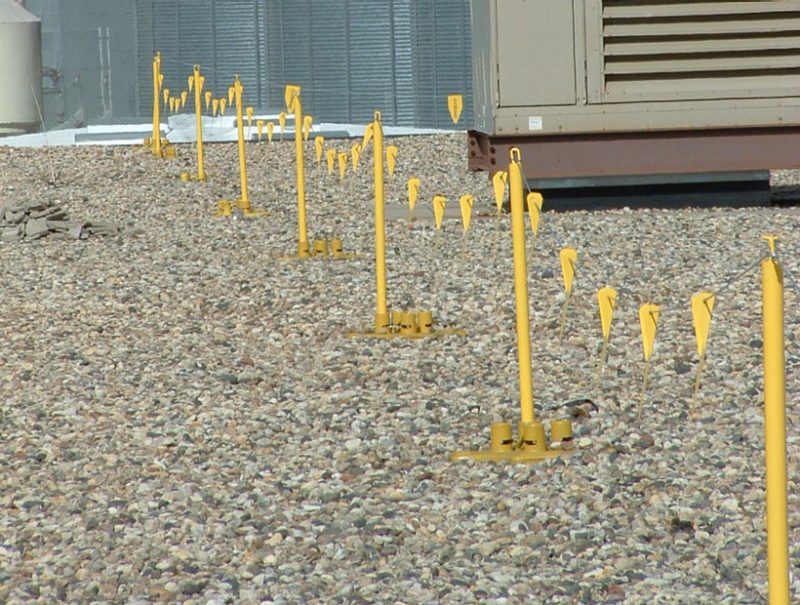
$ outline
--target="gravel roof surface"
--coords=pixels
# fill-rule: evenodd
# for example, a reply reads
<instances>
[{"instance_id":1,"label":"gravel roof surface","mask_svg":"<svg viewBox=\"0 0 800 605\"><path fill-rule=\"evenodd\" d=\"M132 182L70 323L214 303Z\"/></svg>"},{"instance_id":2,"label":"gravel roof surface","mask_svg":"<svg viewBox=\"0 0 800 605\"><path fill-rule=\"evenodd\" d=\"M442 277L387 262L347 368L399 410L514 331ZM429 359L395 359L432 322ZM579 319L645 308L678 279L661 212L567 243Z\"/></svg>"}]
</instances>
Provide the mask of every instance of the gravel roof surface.
<instances>
[{"instance_id":1,"label":"gravel roof surface","mask_svg":"<svg viewBox=\"0 0 800 605\"><path fill-rule=\"evenodd\" d=\"M180 170L194 170L193 146L180 146L177 161L156 160L143 148L0 149L0 204L46 201L59 205L75 220L110 222L124 230L118 236L0 243L4 306L0 319L0 603L224 604L293 603L753 603L766 601L760 283L757 262L767 250L761 234L779 232L781 259L800 278L800 215L795 208L620 210L543 214L539 238L529 247L534 396L537 416L545 421L573 414L577 454L531 466L448 461L452 450L486 448L492 420L519 420L512 257L508 215L497 221L488 177L467 173L464 134L399 138L398 170L387 182L387 205L403 205L408 176L421 177L420 213L436 192L448 196L450 213L463 193L475 194L477 215L465 241L457 215L448 216L439 242L427 221L388 223L389 306L433 309L435 321L466 329L469 336L415 341L350 340L344 333L372 324L375 301L370 151L355 178L325 177L312 165L307 168L309 235L342 236L346 248L364 253L352 262L282 262L273 257L296 249L293 142L247 146L251 205L271 211L271 217L251 220L213 219L217 199L237 197L238 177L235 144L207 145L207 184L179 181ZM798 291L787 279L786 310L790 545L796 566L800 533L798 474ZM701 289L718 292L695 418L690 413L697 360L688 299ZM642 301L662 305L642 424L634 422L644 374L637 308ZM595 291L606 284L620 289L606 370L596 382L601 341ZM578 248L578 265L562 343L558 323L564 298L557 252L563 245ZM776 185L798 187L799 172L774 173ZM577 397L589 397L598 407L562 405ZM800 574L794 574L793 595L800 595Z\"/></svg>"}]
</instances>

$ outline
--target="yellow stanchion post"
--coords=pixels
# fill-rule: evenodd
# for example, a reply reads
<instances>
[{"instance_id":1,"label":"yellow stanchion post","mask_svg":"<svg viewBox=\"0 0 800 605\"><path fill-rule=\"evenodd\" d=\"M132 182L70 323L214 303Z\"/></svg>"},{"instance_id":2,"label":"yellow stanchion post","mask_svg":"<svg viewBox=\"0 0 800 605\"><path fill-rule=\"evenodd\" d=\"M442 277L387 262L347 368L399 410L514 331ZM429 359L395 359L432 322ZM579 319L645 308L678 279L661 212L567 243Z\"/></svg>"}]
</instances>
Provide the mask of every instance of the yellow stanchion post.
<instances>
[{"instance_id":1,"label":"yellow stanchion post","mask_svg":"<svg viewBox=\"0 0 800 605\"><path fill-rule=\"evenodd\" d=\"M288 85L285 94L287 111L294 112L296 159L296 172L298 219L298 238L297 255L302 258L310 255L307 232L305 198L305 185L303 139L302 127L303 123L302 104L300 97L300 86ZM283 124L280 129L283 133Z\"/></svg>"},{"instance_id":2,"label":"yellow stanchion post","mask_svg":"<svg viewBox=\"0 0 800 605\"><path fill-rule=\"evenodd\" d=\"M243 95L244 88L237 73L233 86L229 90L229 97L235 99L238 140L238 149L240 176L241 198L235 202L223 200L218 203L218 210L215 216L230 216L234 206L239 208L244 216L249 218L268 215L268 211L260 210L255 210L251 207L248 190L246 164L246 154L244 138ZM227 99L221 98L220 105Z\"/></svg>"},{"instance_id":3,"label":"yellow stanchion post","mask_svg":"<svg viewBox=\"0 0 800 605\"><path fill-rule=\"evenodd\" d=\"M368 127L373 144L374 174L374 190L376 297L376 306L373 329L365 332L348 332L349 337L367 337L390 338L398 337L415 339L448 334L466 335L465 331L454 328L433 329L432 313L427 310L411 311L389 310L387 302L386 251L385 202L384 181L385 174L384 155L384 140L380 112L376 110L374 120ZM340 154L340 166L342 166Z\"/></svg>"},{"instance_id":4,"label":"yellow stanchion post","mask_svg":"<svg viewBox=\"0 0 800 605\"><path fill-rule=\"evenodd\" d=\"M768 574L769 586L769 605L788 605L790 601L787 495L785 407L784 315L783 302L783 272L776 256L777 236L770 235L764 237L769 246L769 255L761 262L763 299L763 339L766 493Z\"/></svg>"},{"instance_id":5,"label":"yellow stanchion post","mask_svg":"<svg viewBox=\"0 0 800 605\"><path fill-rule=\"evenodd\" d=\"M161 154L160 108L161 102L161 83L163 80L160 76L160 65L161 55L158 51L153 59L152 70L154 97L153 110L153 126L151 143L152 143L152 154L160 158Z\"/></svg>"},{"instance_id":6,"label":"yellow stanchion post","mask_svg":"<svg viewBox=\"0 0 800 605\"><path fill-rule=\"evenodd\" d=\"M492 436L490 449L481 451L458 451L451 454L451 460L467 459L531 463L550 457L564 454L571 450L548 448L543 424L535 420L533 397L529 310L526 257L523 180L519 148L511 148L508 177L511 212L514 272L520 403L521 416L517 444L512 441L508 423L494 423L491 428ZM559 436L559 440L570 439L572 433L569 420L554 421L551 431Z\"/></svg>"},{"instance_id":7,"label":"yellow stanchion post","mask_svg":"<svg viewBox=\"0 0 800 605\"><path fill-rule=\"evenodd\" d=\"M201 74L199 65L193 65L193 75L191 80L191 84L194 88L196 124L197 156L198 169L197 180L202 182L206 180L204 165L203 137L202 114L202 109L201 98L203 90L205 78Z\"/></svg>"}]
</instances>

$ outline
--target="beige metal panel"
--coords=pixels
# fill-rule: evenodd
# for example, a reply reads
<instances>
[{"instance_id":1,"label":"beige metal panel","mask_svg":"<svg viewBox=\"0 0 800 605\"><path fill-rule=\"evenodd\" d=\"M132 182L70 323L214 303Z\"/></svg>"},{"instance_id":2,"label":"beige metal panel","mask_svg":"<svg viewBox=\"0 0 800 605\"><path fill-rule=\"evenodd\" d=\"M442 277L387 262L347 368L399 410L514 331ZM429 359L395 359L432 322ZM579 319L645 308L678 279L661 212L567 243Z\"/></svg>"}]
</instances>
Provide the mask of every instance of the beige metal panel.
<instances>
[{"instance_id":1,"label":"beige metal panel","mask_svg":"<svg viewBox=\"0 0 800 605\"><path fill-rule=\"evenodd\" d=\"M773 55L724 56L713 54L698 55L699 58L686 58L676 59L655 55L651 60L639 59L634 61L626 60L615 61L611 59L606 61L605 74L610 75L633 74L665 74L729 72L743 72L755 70L760 70L762 74L767 73L772 70L800 69L800 53L796 54L772 56Z\"/></svg>"},{"instance_id":2,"label":"beige metal panel","mask_svg":"<svg viewBox=\"0 0 800 605\"><path fill-rule=\"evenodd\" d=\"M689 16L701 16L718 17L732 15L775 13L797 11L798 7L796 2L768 0L746 1L719 0L715 1L688 3L667 2L663 4L653 4L649 2L616 4L608 1L604 9L604 16L612 18L643 18Z\"/></svg>"},{"instance_id":3,"label":"beige metal panel","mask_svg":"<svg viewBox=\"0 0 800 605\"><path fill-rule=\"evenodd\" d=\"M574 19L573 4L565 0L495 0L497 4L497 56L499 87L499 103L504 106L517 106L547 104L561 104L570 105L576 103L576 85Z\"/></svg>"},{"instance_id":4,"label":"beige metal panel","mask_svg":"<svg viewBox=\"0 0 800 605\"><path fill-rule=\"evenodd\" d=\"M643 102L569 107L565 106L518 108L498 108L495 118L495 134L506 134L545 135L575 133L623 132L655 130L684 130L733 127L741 128L779 126L800 126L800 96L782 99L715 99L699 101ZM527 129L530 111L541 117L542 131L532 132Z\"/></svg>"},{"instance_id":5,"label":"beige metal panel","mask_svg":"<svg viewBox=\"0 0 800 605\"><path fill-rule=\"evenodd\" d=\"M723 53L753 51L757 52L780 51L800 51L800 35L775 37L726 39L711 38L704 40L693 40L691 46L692 52L702 53L707 52ZM664 56L687 53L686 41L665 41L660 39L643 44L639 42L623 42L608 40L604 48L604 53L607 57L622 56L636 56L659 55Z\"/></svg>"},{"instance_id":6,"label":"beige metal panel","mask_svg":"<svg viewBox=\"0 0 800 605\"><path fill-rule=\"evenodd\" d=\"M655 20L651 22L612 22L604 26L604 36L609 37L690 36L734 34L751 34L756 33L763 34L782 33L788 31L796 31L800 24L800 15L790 14L785 16L768 19L755 19L738 21L712 20L699 20L691 22L659 22Z\"/></svg>"}]
</instances>

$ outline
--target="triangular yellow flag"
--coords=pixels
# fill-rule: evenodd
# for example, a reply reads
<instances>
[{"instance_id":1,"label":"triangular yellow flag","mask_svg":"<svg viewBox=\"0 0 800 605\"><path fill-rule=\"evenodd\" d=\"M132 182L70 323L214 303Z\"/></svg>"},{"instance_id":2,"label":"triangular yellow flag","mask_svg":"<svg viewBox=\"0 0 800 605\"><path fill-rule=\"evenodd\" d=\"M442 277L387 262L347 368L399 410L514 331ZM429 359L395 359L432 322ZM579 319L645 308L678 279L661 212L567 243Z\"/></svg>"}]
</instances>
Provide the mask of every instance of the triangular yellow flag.
<instances>
[{"instance_id":1,"label":"triangular yellow flag","mask_svg":"<svg viewBox=\"0 0 800 605\"><path fill-rule=\"evenodd\" d=\"M701 292L694 295L691 300L691 304L694 327L696 338L698 355L701 359L705 352L708 339L712 313L715 302L715 297L713 293L709 292Z\"/></svg>"},{"instance_id":2,"label":"triangular yellow flag","mask_svg":"<svg viewBox=\"0 0 800 605\"><path fill-rule=\"evenodd\" d=\"M495 196L498 216L501 213L508 176L507 172L503 171L498 171L493 175L492 179Z\"/></svg>"},{"instance_id":3,"label":"triangular yellow flag","mask_svg":"<svg viewBox=\"0 0 800 605\"><path fill-rule=\"evenodd\" d=\"M433 203L436 226L437 230L441 230L444 214L446 202L446 197L440 195L436 195L433 199Z\"/></svg>"},{"instance_id":4,"label":"triangular yellow flag","mask_svg":"<svg viewBox=\"0 0 800 605\"><path fill-rule=\"evenodd\" d=\"M257 131L258 141L261 142L262 140L264 124L264 119L260 119L256 121L257 127Z\"/></svg>"},{"instance_id":5,"label":"triangular yellow flag","mask_svg":"<svg viewBox=\"0 0 800 605\"><path fill-rule=\"evenodd\" d=\"M305 115L303 118L303 140L308 141L310 134L313 121L313 117L310 115Z\"/></svg>"},{"instance_id":6,"label":"triangular yellow flag","mask_svg":"<svg viewBox=\"0 0 800 605\"><path fill-rule=\"evenodd\" d=\"M470 194L465 194L460 197L459 203L460 207L464 234L468 231L470 223L472 210L474 201L474 197Z\"/></svg>"},{"instance_id":7,"label":"triangular yellow flag","mask_svg":"<svg viewBox=\"0 0 800 605\"><path fill-rule=\"evenodd\" d=\"M215 117L218 114L220 102L220 99L214 98L212 104L212 112Z\"/></svg>"},{"instance_id":8,"label":"triangular yellow flag","mask_svg":"<svg viewBox=\"0 0 800 605\"><path fill-rule=\"evenodd\" d=\"M254 109L252 106L248 106L247 108L246 106L246 114L248 123L248 127L250 127L252 123L252 121L254 114Z\"/></svg>"},{"instance_id":9,"label":"triangular yellow flag","mask_svg":"<svg viewBox=\"0 0 800 605\"><path fill-rule=\"evenodd\" d=\"M398 152L398 146L390 145L386 147L386 153L388 174L391 176L394 174L396 164L396 160Z\"/></svg>"},{"instance_id":10,"label":"triangular yellow flag","mask_svg":"<svg viewBox=\"0 0 800 605\"><path fill-rule=\"evenodd\" d=\"M220 113L224 115L227 104L226 99L222 97L219 101L219 105Z\"/></svg>"},{"instance_id":11,"label":"triangular yellow flag","mask_svg":"<svg viewBox=\"0 0 800 605\"><path fill-rule=\"evenodd\" d=\"M571 294L577 259L577 251L573 248L565 248L560 251L560 262L565 290L567 294Z\"/></svg>"},{"instance_id":12,"label":"triangular yellow flag","mask_svg":"<svg viewBox=\"0 0 800 605\"><path fill-rule=\"evenodd\" d=\"M340 179L343 179L345 175L347 167L347 152L340 152L338 156L338 164Z\"/></svg>"},{"instance_id":13,"label":"triangular yellow flag","mask_svg":"<svg viewBox=\"0 0 800 605\"><path fill-rule=\"evenodd\" d=\"M613 311L616 306L617 296L617 292L614 288L608 287L603 287L597 293L601 323L601 327L604 341L608 342L610 336L610 332L613 316Z\"/></svg>"},{"instance_id":14,"label":"triangular yellow flag","mask_svg":"<svg viewBox=\"0 0 800 605\"><path fill-rule=\"evenodd\" d=\"M301 87L297 85L290 85L285 86L285 101L286 111L290 112L294 111L294 99L299 97L301 91Z\"/></svg>"},{"instance_id":15,"label":"triangular yellow flag","mask_svg":"<svg viewBox=\"0 0 800 605\"><path fill-rule=\"evenodd\" d=\"M351 147L351 159L354 173L358 168L361 152L361 145L358 143L354 143Z\"/></svg>"},{"instance_id":16,"label":"triangular yellow flag","mask_svg":"<svg viewBox=\"0 0 800 605\"><path fill-rule=\"evenodd\" d=\"M337 156L337 151L331 148L327 150L326 157L327 167L327 171L328 175L332 175L334 171L335 164Z\"/></svg>"},{"instance_id":17,"label":"triangular yellow flag","mask_svg":"<svg viewBox=\"0 0 800 605\"><path fill-rule=\"evenodd\" d=\"M421 183L420 179L412 176L408 180L408 189L409 209L413 212L418 196L418 194Z\"/></svg>"},{"instance_id":18,"label":"triangular yellow flag","mask_svg":"<svg viewBox=\"0 0 800 605\"><path fill-rule=\"evenodd\" d=\"M538 235L541 211L543 204L543 198L541 194L537 192L529 192L526 197L528 213L530 218L531 226L534 236Z\"/></svg>"},{"instance_id":19,"label":"triangular yellow flag","mask_svg":"<svg viewBox=\"0 0 800 605\"><path fill-rule=\"evenodd\" d=\"M321 134L315 137L314 141L316 157L316 160L318 164L320 163L322 158L323 152L324 142L324 138Z\"/></svg>"},{"instance_id":20,"label":"triangular yellow flag","mask_svg":"<svg viewBox=\"0 0 800 605\"><path fill-rule=\"evenodd\" d=\"M268 142L271 143L273 138L274 128L274 122L270 121L268 122L267 123L267 130Z\"/></svg>"},{"instance_id":21,"label":"triangular yellow flag","mask_svg":"<svg viewBox=\"0 0 800 605\"><path fill-rule=\"evenodd\" d=\"M212 91L207 91L204 93L205 97L205 107L208 112L209 107L211 104L213 93Z\"/></svg>"},{"instance_id":22,"label":"triangular yellow flag","mask_svg":"<svg viewBox=\"0 0 800 605\"><path fill-rule=\"evenodd\" d=\"M448 96L448 107L452 120L454 124L458 123L463 107L463 98L461 94L454 94Z\"/></svg>"},{"instance_id":23,"label":"triangular yellow flag","mask_svg":"<svg viewBox=\"0 0 800 605\"><path fill-rule=\"evenodd\" d=\"M660 316L660 308L657 304L645 303L640 306L639 313L642 337L644 357L645 361L649 361L653 352L658 320Z\"/></svg>"}]
</instances>

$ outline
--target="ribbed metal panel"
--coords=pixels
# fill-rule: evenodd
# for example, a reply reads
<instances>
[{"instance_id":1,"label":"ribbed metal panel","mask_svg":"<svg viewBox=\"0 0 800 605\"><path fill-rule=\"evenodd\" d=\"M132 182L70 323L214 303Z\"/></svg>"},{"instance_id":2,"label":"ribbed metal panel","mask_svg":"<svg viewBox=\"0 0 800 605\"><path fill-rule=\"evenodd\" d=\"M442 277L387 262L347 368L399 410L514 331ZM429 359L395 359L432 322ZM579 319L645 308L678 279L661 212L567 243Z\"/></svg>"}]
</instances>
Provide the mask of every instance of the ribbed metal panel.
<instances>
[{"instance_id":1,"label":"ribbed metal panel","mask_svg":"<svg viewBox=\"0 0 800 605\"><path fill-rule=\"evenodd\" d=\"M605 100L647 100L702 99L768 96L797 96L800 91L800 2L776 0L715 0L688 2L677 0L659 2L623 0L604 0L602 17L603 39L603 71Z\"/></svg>"},{"instance_id":2,"label":"ribbed metal panel","mask_svg":"<svg viewBox=\"0 0 800 605\"><path fill-rule=\"evenodd\" d=\"M257 3L252 0L218 0L213 3L214 50L218 93L227 92L227 88L234 82L234 75L238 74L244 87L244 105L261 106L259 79L259 72L260 42Z\"/></svg>"},{"instance_id":3,"label":"ribbed metal panel","mask_svg":"<svg viewBox=\"0 0 800 605\"><path fill-rule=\"evenodd\" d=\"M372 120L375 110L380 110L387 123L395 123L394 99L395 85L393 74L393 44L391 26L391 4L369 0L349 0L350 75L351 108L350 119L361 124Z\"/></svg>"},{"instance_id":4,"label":"ribbed metal panel","mask_svg":"<svg viewBox=\"0 0 800 605\"><path fill-rule=\"evenodd\" d=\"M309 18L311 34L306 41L310 51L304 54L310 59L305 72L311 72L310 90L303 93L308 110L314 115L318 115L328 120L348 121L350 116L349 53L350 41L347 28L348 11L346 5L339 0L319 0L313 3Z\"/></svg>"},{"instance_id":5,"label":"ribbed metal panel","mask_svg":"<svg viewBox=\"0 0 800 605\"><path fill-rule=\"evenodd\" d=\"M411 0L394 0L392 8L392 24L394 43L395 116L395 122L399 125L414 126L417 122L417 100L414 91L414 65L412 49L412 33Z\"/></svg>"}]
</instances>

